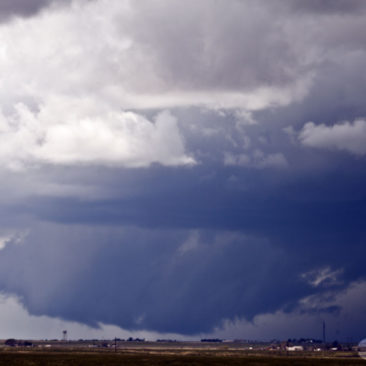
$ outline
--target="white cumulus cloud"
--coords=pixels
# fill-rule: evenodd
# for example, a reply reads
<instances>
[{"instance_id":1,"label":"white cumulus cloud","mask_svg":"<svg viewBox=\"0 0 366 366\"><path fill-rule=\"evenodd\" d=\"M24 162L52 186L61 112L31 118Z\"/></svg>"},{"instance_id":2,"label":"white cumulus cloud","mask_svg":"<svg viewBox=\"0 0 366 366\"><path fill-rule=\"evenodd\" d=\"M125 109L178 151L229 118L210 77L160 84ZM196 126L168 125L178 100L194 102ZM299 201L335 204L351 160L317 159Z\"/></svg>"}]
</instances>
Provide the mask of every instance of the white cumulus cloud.
<instances>
[{"instance_id":1,"label":"white cumulus cloud","mask_svg":"<svg viewBox=\"0 0 366 366\"><path fill-rule=\"evenodd\" d=\"M113 2L107 6L103 1L93 2L74 1L71 6L50 8L31 18L19 18L0 26L0 67L2 71L0 94L0 160L3 166L15 170L46 163L67 165L84 164L99 164L132 167L145 167L155 163L170 166L192 164L195 160L187 154L176 118L167 111L160 112L152 122L140 113L127 111L134 103L129 102L137 84L142 80L149 84L149 60L144 58L144 68L138 59L140 51L130 52L131 42L128 36L123 36L114 15L128 10L128 2ZM139 69L144 71L143 79L139 78Z\"/></svg>"},{"instance_id":2,"label":"white cumulus cloud","mask_svg":"<svg viewBox=\"0 0 366 366\"><path fill-rule=\"evenodd\" d=\"M0 121L0 158L11 168L22 168L30 163L34 164L45 163L69 165L76 164L95 164L118 165L130 167L143 167L155 162L170 166L194 163L194 159L185 154L184 144L178 128L176 118L167 111L159 113L153 123L137 113L100 110L88 105L74 105L63 100L58 99L48 103L36 113L23 104L16 104L14 114L7 118L2 115Z\"/></svg>"},{"instance_id":3,"label":"white cumulus cloud","mask_svg":"<svg viewBox=\"0 0 366 366\"><path fill-rule=\"evenodd\" d=\"M358 155L366 155L366 120L362 119L358 119L353 122L347 121L329 126L322 124L317 125L312 122L306 123L299 134L299 139L303 145L318 148L324 148L334 150L343 150Z\"/></svg>"}]
</instances>

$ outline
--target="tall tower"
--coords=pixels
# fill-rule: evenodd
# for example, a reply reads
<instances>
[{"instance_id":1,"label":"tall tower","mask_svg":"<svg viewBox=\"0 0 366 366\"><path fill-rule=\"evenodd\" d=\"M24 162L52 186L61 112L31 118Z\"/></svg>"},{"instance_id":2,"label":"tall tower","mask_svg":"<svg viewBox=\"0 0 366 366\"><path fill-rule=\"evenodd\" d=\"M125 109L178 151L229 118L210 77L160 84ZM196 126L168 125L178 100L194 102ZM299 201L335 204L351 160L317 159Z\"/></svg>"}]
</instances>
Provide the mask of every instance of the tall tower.
<instances>
[{"instance_id":1,"label":"tall tower","mask_svg":"<svg viewBox=\"0 0 366 366\"><path fill-rule=\"evenodd\" d=\"M67 341L67 330L63 330L62 334L63 334L62 340L65 341Z\"/></svg>"},{"instance_id":2,"label":"tall tower","mask_svg":"<svg viewBox=\"0 0 366 366\"><path fill-rule=\"evenodd\" d=\"M326 341L326 328L325 321L323 321L323 343L325 347Z\"/></svg>"}]
</instances>

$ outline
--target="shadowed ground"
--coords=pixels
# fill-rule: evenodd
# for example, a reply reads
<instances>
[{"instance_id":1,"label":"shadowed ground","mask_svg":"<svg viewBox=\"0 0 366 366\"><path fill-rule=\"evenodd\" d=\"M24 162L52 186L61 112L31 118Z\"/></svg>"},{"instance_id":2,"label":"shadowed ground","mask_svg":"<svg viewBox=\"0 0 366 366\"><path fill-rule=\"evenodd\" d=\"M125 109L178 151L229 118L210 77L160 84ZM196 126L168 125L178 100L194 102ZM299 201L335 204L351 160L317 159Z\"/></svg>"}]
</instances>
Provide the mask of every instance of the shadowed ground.
<instances>
[{"instance_id":1,"label":"shadowed ground","mask_svg":"<svg viewBox=\"0 0 366 366\"><path fill-rule=\"evenodd\" d=\"M23 366L90 366L98 365L113 366L132 366L147 365L151 366L166 365L172 366L189 365L197 366L206 365L218 365L233 366L237 365L258 366L274 365L279 366L309 366L324 365L335 366L358 365L366 365L366 361L359 358L344 359L328 358L312 358L288 357L284 356L280 357L258 356L224 356L178 355L154 355L142 354L134 355L118 354L96 353L66 353L59 352L55 353L0 353L0 366L22 365Z\"/></svg>"}]
</instances>

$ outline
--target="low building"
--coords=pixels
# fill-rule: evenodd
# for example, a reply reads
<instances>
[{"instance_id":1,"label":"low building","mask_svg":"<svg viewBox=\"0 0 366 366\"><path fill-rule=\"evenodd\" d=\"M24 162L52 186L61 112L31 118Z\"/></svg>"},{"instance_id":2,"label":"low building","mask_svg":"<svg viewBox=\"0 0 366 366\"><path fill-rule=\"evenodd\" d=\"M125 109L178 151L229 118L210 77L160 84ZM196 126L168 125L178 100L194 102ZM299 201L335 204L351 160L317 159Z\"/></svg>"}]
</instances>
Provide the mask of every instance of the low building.
<instances>
[{"instance_id":1,"label":"low building","mask_svg":"<svg viewBox=\"0 0 366 366\"><path fill-rule=\"evenodd\" d=\"M304 351L304 347L300 345L296 345L294 346L287 346L286 349L288 351Z\"/></svg>"}]
</instances>

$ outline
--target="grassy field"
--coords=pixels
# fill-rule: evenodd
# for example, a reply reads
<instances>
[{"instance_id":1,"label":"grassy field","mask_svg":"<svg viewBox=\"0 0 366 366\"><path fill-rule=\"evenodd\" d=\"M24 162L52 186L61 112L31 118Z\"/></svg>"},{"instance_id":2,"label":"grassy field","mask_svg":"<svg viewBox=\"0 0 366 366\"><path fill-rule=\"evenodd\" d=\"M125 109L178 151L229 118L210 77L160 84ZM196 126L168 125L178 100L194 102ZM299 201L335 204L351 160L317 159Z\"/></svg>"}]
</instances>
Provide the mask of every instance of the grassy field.
<instances>
[{"instance_id":1,"label":"grassy field","mask_svg":"<svg viewBox=\"0 0 366 366\"><path fill-rule=\"evenodd\" d=\"M147 366L180 366L186 365L199 366L203 365L222 366L237 366L241 365L246 366L264 366L268 365L277 366L319 366L323 365L336 366L361 365L366 366L366 361L359 358L342 359L332 358L311 358L289 357L251 356L227 356L213 355L209 356L195 355L163 355L139 354L131 355L127 354L95 353L61 352L48 352L50 353L31 352L27 353L19 352L0 353L0 366L82 366Z\"/></svg>"}]
</instances>

